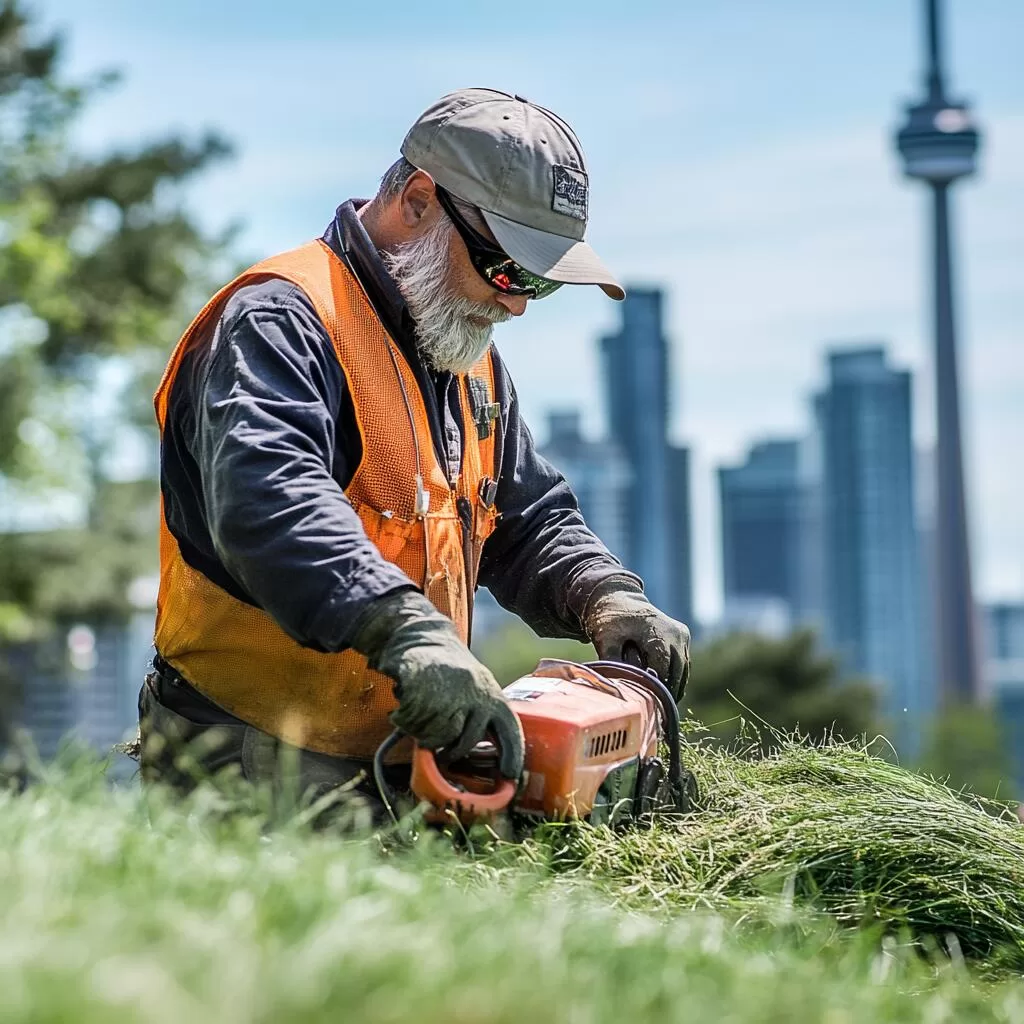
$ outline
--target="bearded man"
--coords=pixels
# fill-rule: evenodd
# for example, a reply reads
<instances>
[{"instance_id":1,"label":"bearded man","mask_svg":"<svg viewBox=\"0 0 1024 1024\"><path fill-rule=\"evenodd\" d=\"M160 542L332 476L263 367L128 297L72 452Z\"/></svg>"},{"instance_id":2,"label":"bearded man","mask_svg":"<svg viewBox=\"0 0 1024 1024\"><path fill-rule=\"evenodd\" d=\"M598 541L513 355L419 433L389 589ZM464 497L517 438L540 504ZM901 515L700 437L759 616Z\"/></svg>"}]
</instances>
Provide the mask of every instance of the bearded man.
<instances>
[{"instance_id":1,"label":"bearded man","mask_svg":"<svg viewBox=\"0 0 1024 1024\"><path fill-rule=\"evenodd\" d=\"M541 635L592 640L602 658L622 659L627 644L680 696L687 673L689 631L646 601L640 579L621 565L586 526L564 477L538 455L506 369L492 343L492 330L565 284L598 285L615 300L625 293L583 238L588 214L588 180L582 147L564 119L522 98L484 88L446 95L416 120L373 200L344 202L322 238L253 266L221 290L196 317L173 354L155 400L161 432L161 573L153 665L139 698L143 778L191 784L179 755L184 743L203 772L235 764L250 781L277 780L283 763L318 791L357 781L394 725L425 746L459 758L489 733L498 741L501 773L515 780L524 764L522 729L491 673L468 649L473 593L482 584ZM407 779L408 745L387 771L393 785Z\"/></svg>"}]
</instances>

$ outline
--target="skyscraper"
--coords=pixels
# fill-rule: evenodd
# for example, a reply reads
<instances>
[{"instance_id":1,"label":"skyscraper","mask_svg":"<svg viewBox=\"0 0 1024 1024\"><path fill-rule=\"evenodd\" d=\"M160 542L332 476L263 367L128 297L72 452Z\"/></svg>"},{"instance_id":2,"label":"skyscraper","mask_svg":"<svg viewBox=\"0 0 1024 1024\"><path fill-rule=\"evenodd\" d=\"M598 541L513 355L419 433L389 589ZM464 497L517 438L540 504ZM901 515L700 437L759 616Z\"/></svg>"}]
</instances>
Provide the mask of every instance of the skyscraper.
<instances>
[{"instance_id":1,"label":"skyscraper","mask_svg":"<svg viewBox=\"0 0 1024 1024\"><path fill-rule=\"evenodd\" d=\"M730 616L730 606L769 599L783 602L790 622L798 615L801 604L801 558L803 498L799 470L799 442L795 440L774 440L757 443L751 448L742 466L718 468L721 518L722 569L727 620Z\"/></svg>"},{"instance_id":2,"label":"skyscraper","mask_svg":"<svg viewBox=\"0 0 1024 1024\"><path fill-rule=\"evenodd\" d=\"M821 503L826 633L848 672L867 675L883 686L883 709L894 724L898 743L909 753L915 748L922 719L933 711L934 693L921 676L920 577L914 513L910 373L887 366L884 347L866 347L829 352L829 385L816 399L815 408L822 454L822 498Z\"/></svg>"},{"instance_id":3,"label":"skyscraper","mask_svg":"<svg viewBox=\"0 0 1024 1024\"><path fill-rule=\"evenodd\" d=\"M21 702L15 713L16 724L28 732L41 758L48 759L56 753L62 740L70 736L103 754L134 731L137 721L137 699L149 659L153 627L152 614L140 612L124 625L105 625L95 630L79 625L71 631L90 637L90 660L76 668L67 658L67 652L57 638L21 646L8 653L16 678L21 682Z\"/></svg>"},{"instance_id":4,"label":"skyscraper","mask_svg":"<svg viewBox=\"0 0 1024 1024\"><path fill-rule=\"evenodd\" d=\"M623 319L620 331L601 340L610 435L624 453L633 475L627 503L628 538L624 562L644 579L648 597L673 616L688 621L692 618L688 450L670 446L667 437L669 409L669 351L663 328L663 294L660 289L631 288L621 308Z\"/></svg>"},{"instance_id":5,"label":"skyscraper","mask_svg":"<svg viewBox=\"0 0 1024 1024\"><path fill-rule=\"evenodd\" d=\"M898 134L897 143L907 176L926 182L931 192L933 244L935 363L937 418L936 590L939 682L948 700L972 700L978 695L978 669L965 496L964 492L953 296L949 188L959 178L974 173L979 134L966 105L947 98L942 69L939 0L925 0L927 65L926 80L927 95L921 103L908 107L908 120Z\"/></svg>"},{"instance_id":6,"label":"skyscraper","mask_svg":"<svg viewBox=\"0 0 1024 1024\"><path fill-rule=\"evenodd\" d=\"M549 440L540 453L563 473L578 499L581 511L588 525L620 560L626 558L628 539L627 504L632 476L629 465L619 447L612 441L589 441L582 436L578 410L549 412Z\"/></svg>"},{"instance_id":7,"label":"skyscraper","mask_svg":"<svg viewBox=\"0 0 1024 1024\"><path fill-rule=\"evenodd\" d=\"M688 447L669 445L668 450L668 506L669 572L668 589L669 599L665 609L676 618L690 625L691 629L697 629L693 615L692 592L692 560L690 520L690 452Z\"/></svg>"},{"instance_id":8,"label":"skyscraper","mask_svg":"<svg viewBox=\"0 0 1024 1024\"><path fill-rule=\"evenodd\" d=\"M983 609L984 647L986 655L983 676L986 691L991 697L1006 738L1018 787L1024 788L1024 602L992 604Z\"/></svg>"}]
</instances>

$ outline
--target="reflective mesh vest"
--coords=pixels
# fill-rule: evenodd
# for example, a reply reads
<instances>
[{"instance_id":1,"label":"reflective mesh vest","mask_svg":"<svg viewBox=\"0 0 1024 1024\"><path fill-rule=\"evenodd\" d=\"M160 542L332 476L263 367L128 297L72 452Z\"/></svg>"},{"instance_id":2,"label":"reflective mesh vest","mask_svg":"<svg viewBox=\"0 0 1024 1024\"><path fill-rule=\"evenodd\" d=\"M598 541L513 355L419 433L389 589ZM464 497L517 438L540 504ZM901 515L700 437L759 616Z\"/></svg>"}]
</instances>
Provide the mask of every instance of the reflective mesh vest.
<instances>
[{"instance_id":1,"label":"reflective mesh vest","mask_svg":"<svg viewBox=\"0 0 1024 1024\"><path fill-rule=\"evenodd\" d=\"M183 355L202 328L211 326L229 295L242 285L267 276L281 277L303 289L327 330L350 390L362 441L362 458L345 491L369 537L384 557L402 569L440 611L452 618L464 640L468 639L472 592L484 540L494 528L495 430L473 426L495 396L494 365L488 352L468 374L458 376L465 436L461 475L452 487L435 454L425 403L413 372L377 316L352 273L323 241L315 241L252 266L214 296L185 332L170 360L154 399L158 423L164 430L170 393ZM298 746L328 754L361 758L371 757L391 728L386 718L396 705L390 679L369 669L365 657L352 650L325 654L297 644L264 610L238 600L186 563L160 511L160 581L154 644L162 657L203 694L239 719Z\"/></svg>"}]
</instances>

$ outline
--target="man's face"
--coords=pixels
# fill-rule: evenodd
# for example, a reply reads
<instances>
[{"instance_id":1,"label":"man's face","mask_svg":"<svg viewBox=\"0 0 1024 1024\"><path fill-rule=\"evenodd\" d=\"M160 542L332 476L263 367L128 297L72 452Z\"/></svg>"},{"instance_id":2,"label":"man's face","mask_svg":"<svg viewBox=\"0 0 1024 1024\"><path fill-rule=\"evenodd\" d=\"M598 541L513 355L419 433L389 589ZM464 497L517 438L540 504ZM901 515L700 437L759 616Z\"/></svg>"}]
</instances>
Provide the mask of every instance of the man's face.
<instances>
[{"instance_id":1,"label":"man's face","mask_svg":"<svg viewBox=\"0 0 1024 1024\"><path fill-rule=\"evenodd\" d=\"M486 282L472 266L465 244L447 215L440 207L431 189L425 195L425 205L420 217L421 227L416 237L383 256L416 322L420 350L426 362L435 369L460 373L468 371L486 352L491 342L494 325L525 312L527 298L503 294ZM475 229L490 237L483 219L469 207L460 208Z\"/></svg>"},{"instance_id":2,"label":"man's face","mask_svg":"<svg viewBox=\"0 0 1024 1024\"><path fill-rule=\"evenodd\" d=\"M476 270L471 263L466 245L457 230L450 230L450 283L453 291L472 302L505 310L511 316L521 316L526 310L528 298L522 295L511 295L501 292L488 283ZM498 249L502 248L482 217L473 207L456 200L461 215L470 226L494 245ZM442 209L439 218L452 224Z\"/></svg>"}]
</instances>

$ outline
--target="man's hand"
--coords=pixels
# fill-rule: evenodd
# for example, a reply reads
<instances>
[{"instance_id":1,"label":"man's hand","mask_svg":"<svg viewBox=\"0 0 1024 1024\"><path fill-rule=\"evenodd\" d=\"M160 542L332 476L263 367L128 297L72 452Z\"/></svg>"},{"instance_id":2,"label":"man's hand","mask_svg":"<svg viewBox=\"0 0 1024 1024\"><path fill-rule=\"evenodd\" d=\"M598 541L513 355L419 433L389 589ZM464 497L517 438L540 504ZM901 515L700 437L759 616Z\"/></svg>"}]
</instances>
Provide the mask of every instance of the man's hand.
<instances>
[{"instance_id":1,"label":"man's hand","mask_svg":"<svg viewBox=\"0 0 1024 1024\"><path fill-rule=\"evenodd\" d=\"M633 644L639 651L644 667L653 670L666 685L677 701L682 699L689 671L690 634L686 625L665 615L646 599L642 592L624 587L621 581L609 582L599 586L588 602L584 618L584 626L601 659L628 661L629 648Z\"/></svg>"},{"instance_id":2,"label":"man's hand","mask_svg":"<svg viewBox=\"0 0 1024 1024\"><path fill-rule=\"evenodd\" d=\"M524 741L521 726L490 671L476 659L459 637L453 623L435 609L423 595L414 591L402 591L374 601L360 620L352 646L367 656L370 667L393 678L399 706L390 717L393 724L430 750L449 748L453 760L467 755L489 730L495 735L500 750L499 769L503 776L517 780L523 771Z\"/></svg>"}]
</instances>

